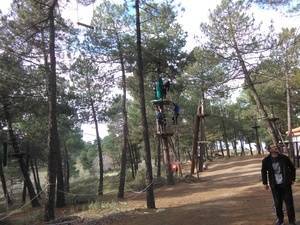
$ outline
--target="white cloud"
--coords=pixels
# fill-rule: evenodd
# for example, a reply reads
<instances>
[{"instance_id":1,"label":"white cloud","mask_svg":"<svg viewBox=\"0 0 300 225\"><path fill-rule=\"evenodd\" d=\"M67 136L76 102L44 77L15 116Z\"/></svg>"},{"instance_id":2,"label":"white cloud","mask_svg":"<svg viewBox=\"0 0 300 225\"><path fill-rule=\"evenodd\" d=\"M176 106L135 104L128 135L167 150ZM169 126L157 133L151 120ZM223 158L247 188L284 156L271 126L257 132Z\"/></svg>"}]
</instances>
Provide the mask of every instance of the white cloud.
<instances>
[{"instance_id":1,"label":"white cloud","mask_svg":"<svg viewBox=\"0 0 300 225\"><path fill-rule=\"evenodd\" d=\"M10 5L12 1L10 0L6 1L8 0L5 0L1 2L1 6L0 7L1 11L5 14L8 13L9 9L10 9Z\"/></svg>"}]
</instances>

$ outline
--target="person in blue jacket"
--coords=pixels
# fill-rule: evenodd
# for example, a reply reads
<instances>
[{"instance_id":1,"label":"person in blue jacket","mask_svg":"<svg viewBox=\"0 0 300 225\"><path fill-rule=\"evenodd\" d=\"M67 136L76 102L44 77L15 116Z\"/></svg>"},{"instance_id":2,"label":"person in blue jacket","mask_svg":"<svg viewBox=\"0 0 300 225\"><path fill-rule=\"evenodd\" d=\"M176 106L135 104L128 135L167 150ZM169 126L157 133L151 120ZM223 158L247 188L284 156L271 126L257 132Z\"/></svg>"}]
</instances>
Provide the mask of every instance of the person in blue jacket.
<instances>
[{"instance_id":1,"label":"person in blue jacket","mask_svg":"<svg viewBox=\"0 0 300 225\"><path fill-rule=\"evenodd\" d=\"M173 103L173 108L174 106L173 111L173 118L172 116L173 124L176 125L177 125L179 113L180 111L180 107L175 103Z\"/></svg>"}]
</instances>

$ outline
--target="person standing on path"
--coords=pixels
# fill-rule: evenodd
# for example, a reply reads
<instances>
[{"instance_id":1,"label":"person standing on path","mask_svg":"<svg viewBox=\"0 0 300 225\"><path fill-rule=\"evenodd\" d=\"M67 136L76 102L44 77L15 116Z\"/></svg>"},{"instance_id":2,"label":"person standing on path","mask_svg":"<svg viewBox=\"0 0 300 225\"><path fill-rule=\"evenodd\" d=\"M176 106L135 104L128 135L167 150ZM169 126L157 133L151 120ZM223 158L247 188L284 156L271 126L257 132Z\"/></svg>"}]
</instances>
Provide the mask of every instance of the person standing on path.
<instances>
[{"instance_id":1,"label":"person standing on path","mask_svg":"<svg viewBox=\"0 0 300 225\"><path fill-rule=\"evenodd\" d=\"M276 225L284 225L283 201L285 202L286 206L289 223L291 225L296 225L295 220L295 214L293 198L292 190L292 186L295 181L296 173L295 167L291 161L286 155L280 154L277 146L273 145L267 147L270 154L262 160L262 167L261 169L262 181L265 188L267 190L271 189L276 210L277 220Z\"/></svg>"}]
</instances>

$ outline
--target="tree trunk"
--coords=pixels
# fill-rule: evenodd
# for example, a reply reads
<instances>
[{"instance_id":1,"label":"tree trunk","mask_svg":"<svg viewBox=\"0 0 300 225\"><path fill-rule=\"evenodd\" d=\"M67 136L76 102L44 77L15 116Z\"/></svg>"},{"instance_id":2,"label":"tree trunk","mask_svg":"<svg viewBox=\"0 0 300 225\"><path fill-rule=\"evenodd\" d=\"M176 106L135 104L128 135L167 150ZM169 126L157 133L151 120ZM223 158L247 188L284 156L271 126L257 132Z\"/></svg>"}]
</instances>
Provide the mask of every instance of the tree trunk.
<instances>
[{"instance_id":1,"label":"tree trunk","mask_svg":"<svg viewBox=\"0 0 300 225\"><path fill-rule=\"evenodd\" d=\"M37 159L35 159L34 162L35 169L37 178L37 181L40 188L41 186L39 175L39 172L37 163Z\"/></svg>"},{"instance_id":2,"label":"tree trunk","mask_svg":"<svg viewBox=\"0 0 300 225\"><path fill-rule=\"evenodd\" d=\"M133 162L134 173L136 176L138 169L138 159L139 161L138 156L137 149L135 147L131 142L129 138L128 140L129 144L130 151L131 150Z\"/></svg>"},{"instance_id":3,"label":"tree trunk","mask_svg":"<svg viewBox=\"0 0 300 225\"><path fill-rule=\"evenodd\" d=\"M242 138L240 138L241 152L240 156L241 154L241 156L245 155L244 146L244 144Z\"/></svg>"},{"instance_id":4,"label":"tree trunk","mask_svg":"<svg viewBox=\"0 0 300 225\"><path fill-rule=\"evenodd\" d=\"M237 150L237 148L236 143L237 145L235 138L232 142L232 144L234 151L236 157L238 155Z\"/></svg>"},{"instance_id":5,"label":"tree trunk","mask_svg":"<svg viewBox=\"0 0 300 225\"><path fill-rule=\"evenodd\" d=\"M135 170L135 174L137 173L138 169L138 164L140 160L140 155L136 145L132 145L132 142L131 144L134 154L134 164L135 162L134 166Z\"/></svg>"},{"instance_id":6,"label":"tree trunk","mask_svg":"<svg viewBox=\"0 0 300 225\"><path fill-rule=\"evenodd\" d=\"M219 140L219 144L221 152L223 157L225 156L224 153L223 144L222 146L222 142L223 141Z\"/></svg>"},{"instance_id":7,"label":"tree trunk","mask_svg":"<svg viewBox=\"0 0 300 225\"><path fill-rule=\"evenodd\" d=\"M11 117L9 111L9 105L6 101L5 103L4 101L3 106L4 115L7 121L9 137L15 154L18 156L18 161L23 177L25 183L28 189L29 195L31 202L32 207L39 207L40 205L36 197L36 194L31 180L26 166L26 163L22 155L19 154L21 153L13 130L12 125Z\"/></svg>"},{"instance_id":8,"label":"tree trunk","mask_svg":"<svg viewBox=\"0 0 300 225\"><path fill-rule=\"evenodd\" d=\"M47 78L48 84L48 152L48 179L47 198L45 206L44 220L47 221L55 219L55 213L54 209L55 205L55 191L56 185L57 163L57 154L60 150L59 147L58 132L57 128L56 103L57 99L56 70L55 44L55 20L54 16L57 0L53 0L52 4L49 8L49 43L50 65L50 71L46 71L48 79ZM49 66L45 68L48 70Z\"/></svg>"},{"instance_id":9,"label":"tree trunk","mask_svg":"<svg viewBox=\"0 0 300 225\"><path fill-rule=\"evenodd\" d=\"M134 155L133 150L131 146L129 140L128 143L129 141L128 147L128 151L130 159L130 163L132 175L132 178L135 179L135 168Z\"/></svg>"},{"instance_id":10,"label":"tree trunk","mask_svg":"<svg viewBox=\"0 0 300 225\"><path fill-rule=\"evenodd\" d=\"M3 192L6 202L8 206L12 205L13 202L12 201L10 197L9 193L7 189L7 186L5 177L3 169L3 164L2 162L4 161L2 157L2 156L1 152L0 155L0 176L2 187ZM7 149L7 143L5 143L7 142L3 143L3 151L5 151L5 144ZM4 154L3 154L4 157L6 155ZM1 132L1 127L0 130Z\"/></svg>"},{"instance_id":11,"label":"tree trunk","mask_svg":"<svg viewBox=\"0 0 300 225\"><path fill-rule=\"evenodd\" d=\"M147 208L155 208L155 201L153 187L154 187L153 182L152 168L151 161L151 152L149 138L147 118L146 114L145 99L144 86L143 63L142 54L141 41L140 18L140 11L139 0L135 0L136 18L136 27L137 49L137 63L138 71L137 69L139 79L140 105L141 117L142 121L143 133L144 145L145 153L145 157L147 172L146 176L147 182L147 192L146 196L147 202Z\"/></svg>"},{"instance_id":12,"label":"tree trunk","mask_svg":"<svg viewBox=\"0 0 300 225\"><path fill-rule=\"evenodd\" d=\"M259 126L257 126L256 122L255 125L253 127L255 134L256 148L259 156L260 154L261 156L262 151L260 143L259 138L258 130Z\"/></svg>"},{"instance_id":13,"label":"tree trunk","mask_svg":"<svg viewBox=\"0 0 300 225\"><path fill-rule=\"evenodd\" d=\"M175 145L174 147L177 151L177 157L178 161L181 161L180 148L180 144L178 130L177 126L176 124L175 133Z\"/></svg>"},{"instance_id":14,"label":"tree trunk","mask_svg":"<svg viewBox=\"0 0 300 225\"><path fill-rule=\"evenodd\" d=\"M28 143L25 144L27 145L26 148L25 156L26 162L25 160L26 165L26 169L28 174L29 174L29 178L30 176L29 163L30 159L29 154L29 147ZM24 205L26 201L27 189L26 184L24 181L23 186L22 198L22 202Z\"/></svg>"},{"instance_id":15,"label":"tree trunk","mask_svg":"<svg viewBox=\"0 0 300 225\"><path fill-rule=\"evenodd\" d=\"M34 179L34 181L37 193L41 192L41 190L42 190L37 178L37 176L33 163L33 159L30 160L30 165Z\"/></svg>"},{"instance_id":16,"label":"tree trunk","mask_svg":"<svg viewBox=\"0 0 300 225\"><path fill-rule=\"evenodd\" d=\"M253 156L253 153L250 139L251 138L247 137L248 145L249 143L249 148L251 156Z\"/></svg>"},{"instance_id":17,"label":"tree trunk","mask_svg":"<svg viewBox=\"0 0 300 225\"><path fill-rule=\"evenodd\" d=\"M7 165L8 151L8 146L7 142L3 142L2 147L3 145L3 158L1 162L2 164L3 162L2 166L6 167Z\"/></svg>"},{"instance_id":18,"label":"tree trunk","mask_svg":"<svg viewBox=\"0 0 300 225\"><path fill-rule=\"evenodd\" d=\"M197 156L198 150L198 139L199 135L200 119L201 110L201 106L198 106L197 108L197 112L195 118L194 126L193 139L192 157L191 166L191 174L194 174L196 165L196 162L198 155Z\"/></svg>"},{"instance_id":19,"label":"tree trunk","mask_svg":"<svg viewBox=\"0 0 300 225\"><path fill-rule=\"evenodd\" d=\"M0 153L0 176L2 187L3 192L6 202L8 206L12 205L12 203L13 203L11 199L8 191L7 188L5 176L3 171L2 158Z\"/></svg>"},{"instance_id":20,"label":"tree trunk","mask_svg":"<svg viewBox=\"0 0 300 225\"><path fill-rule=\"evenodd\" d=\"M189 151L186 151L190 161L192 161L192 157Z\"/></svg>"},{"instance_id":21,"label":"tree trunk","mask_svg":"<svg viewBox=\"0 0 300 225\"><path fill-rule=\"evenodd\" d=\"M103 164L103 157L102 152L101 141L99 133L98 122L93 100L90 97L90 104L92 109L92 113L95 126L96 132L96 137L98 153L99 165L99 177L98 194L99 196L103 196L103 179L104 175Z\"/></svg>"},{"instance_id":22,"label":"tree trunk","mask_svg":"<svg viewBox=\"0 0 300 225\"><path fill-rule=\"evenodd\" d=\"M289 79L290 79L288 71L287 73L287 68L285 68L286 74L285 73L286 79L286 92L287 110L287 125L288 129L287 138L289 143L288 154L290 158L294 161L295 155L293 142L292 137L293 136L292 132L292 128L291 111L291 97L290 90Z\"/></svg>"},{"instance_id":23,"label":"tree trunk","mask_svg":"<svg viewBox=\"0 0 300 225\"><path fill-rule=\"evenodd\" d=\"M221 120L223 132L223 141L224 139L227 155L227 157L230 158L230 151L228 142L228 138L226 130L225 121L223 115L221 115Z\"/></svg>"},{"instance_id":24,"label":"tree trunk","mask_svg":"<svg viewBox=\"0 0 300 225\"><path fill-rule=\"evenodd\" d=\"M246 83L256 103L257 107L266 123L268 130L268 131L271 136L273 142L276 146L279 142L279 138L277 134L276 127L274 121L270 119L264 105L263 104L260 97L259 96L256 89L250 76L250 73L247 68L244 60L242 56L235 38L234 39L234 47L237 54L238 59L243 71L245 78Z\"/></svg>"},{"instance_id":25,"label":"tree trunk","mask_svg":"<svg viewBox=\"0 0 300 225\"><path fill-rule=\"evenodd\" d=\"M70 185L69 183L70 173L69 156L68 149L66 143L64 142L64 170L63 168L64 172L64 187L66 192L69 192Z\"/></svg>"},{"instance_id":26,"label":"tree trunk","mask_svg":"<svg viewBox=\"0 0 300 225\"><path fill-rule=\"evenodd\" d=\"M162 136L163 141L164 145L164 151L166 162L165 161L166 165L166 168L167 182L168 185L174 185L174 179L173 175L171 162L170 158L169 147L168 136L164 136L166 135Z\"/></svg>"},{"instance_id":27,"label":"tree trunk","mask_svg":"<svg viewBox=\"0 0 300 225\"><path fill-rule=\"evenodd\" d=\"M22 198L22 203L25 204L26 202L27 189L26 186L25 182L23 182Z\"/></svg>"},{"instance_id":28,"label":"tree trunk","mask_svg":"<svg viewBox=\"0 0 300 225\"><path fill-rule=\"evenodd\" d=\"M235 152L235 156L238 156L237 149L237 133L235 127L234 130L234 134L233 147Z\"/></svg>"},{"instance_id":29,"label":"tree trunk","mask_svg":"<svg viewBox=\"0 0 300 225\"><path fill-rule=\"evenodd\" d=\"M202 103L201 110L202 110L201 113L202 116L200 118L200 147L199 164L199 168L198 168L200 172L203 172L204 158L206 146L207 145L203 142L207 141L205 139L205 135L204 118L204 108Z\"/></svg>"},{"instance_id":30,"label":"tree trunk","mask_svg":"<svg viewBox=\"0 0 300 225\"><path fill-rule=\"evenodd\" d=\"M157 178L160 178L161 176L161 139L158 135L157 137Z\"/></svg>"},{"instance_id":31,"label":"tree trunk","mask_svg":"<svg viewBox=\"0 0 300 225\"><path fill-rule=\"evenodd\" d=\"M225 145L226 149L227 157L230 158L231 154L230 156L230 151L227 137L227 134L223 134L225 135L224 138Z\"/></svg>"},{"instance_id":32,"label":"tree trunk","mask_svg":"<svg viewBox=\"0 0 300 225\"><path fill-rule=\"evenodd\" d=\"M128 127L127 107L126 104L126 78L124 62L122 48L120 41L117 34L118 42L118 46L120 62L122 73L122 90L123 88L122 104L123 126L123 143L121 161L121 166L120 177L118 193L118 198L124 198L124 191L126 176L126 166L128 147L129 144L128 139L129 134Z\"/></svg>"},{"instance_id":33,"label":"tree trunk","mask_svg":"<svg viewBox=\"0 0 300 225\"><path fill-rule=\"evenodd\" d=\"M56 206L57 208L61 208L65 206L65 195L64 191L65 189L64 184L64 180L62 160L60 149L59 150L56 155L57 157L57 182L56 199Z\"/></svg>"}]
</instances>

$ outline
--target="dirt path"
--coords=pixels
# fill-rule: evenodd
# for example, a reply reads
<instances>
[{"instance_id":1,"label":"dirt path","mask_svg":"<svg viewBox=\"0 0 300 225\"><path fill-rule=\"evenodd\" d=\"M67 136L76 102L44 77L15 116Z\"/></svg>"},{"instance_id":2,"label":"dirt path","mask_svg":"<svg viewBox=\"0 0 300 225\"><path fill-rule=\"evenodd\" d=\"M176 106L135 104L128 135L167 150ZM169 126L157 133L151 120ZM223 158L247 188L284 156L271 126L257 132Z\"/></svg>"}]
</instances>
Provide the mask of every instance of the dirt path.
<instances>
[{"instance_id":1,"label":"dirt path","mask_svg":"<svg viewBox=\"0 0 300 225\"><path fill-rule=\"evenodd\" d=\"M128 205L137 209L130 212L121 221L113 223L113 225L186 225L192 224L199 225L269 225L274 224L275 215L273 214L271 192L264 191L260 181L260 171L261 159L246 159L241 161L231 160L213 163L209 166L209 170L201 174L199 183L181 183L171 187L163 187L155 191L156 203L157 210L145 210L145 196L139 196L132 201L128 196ZM294 193L297 218L300 218L300 185L299 183L294 186Z\"/></svg>"}]
</instances>

